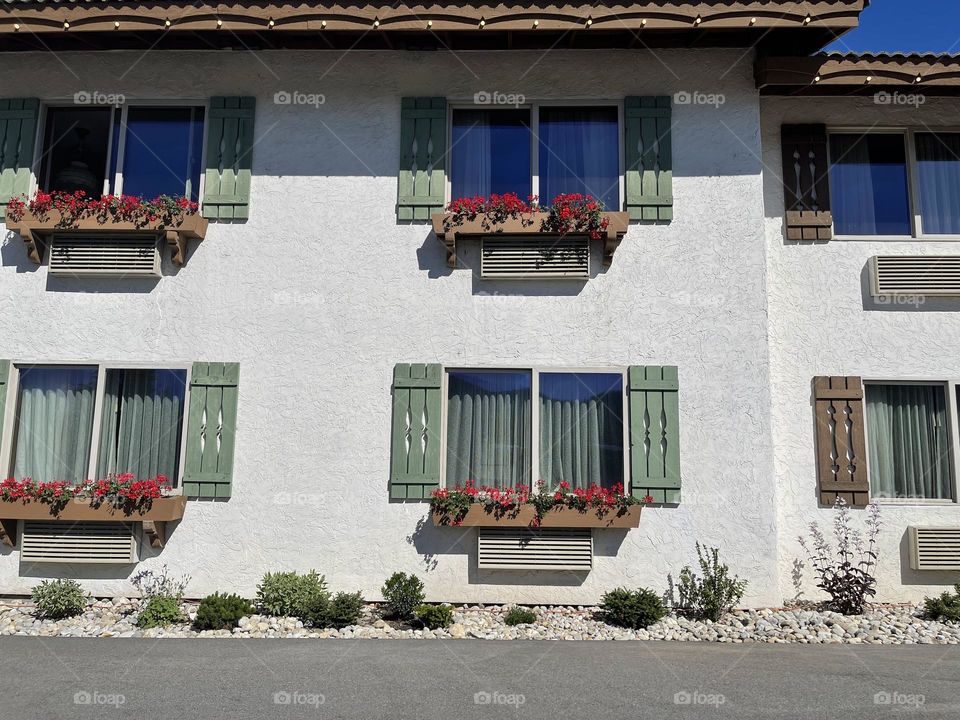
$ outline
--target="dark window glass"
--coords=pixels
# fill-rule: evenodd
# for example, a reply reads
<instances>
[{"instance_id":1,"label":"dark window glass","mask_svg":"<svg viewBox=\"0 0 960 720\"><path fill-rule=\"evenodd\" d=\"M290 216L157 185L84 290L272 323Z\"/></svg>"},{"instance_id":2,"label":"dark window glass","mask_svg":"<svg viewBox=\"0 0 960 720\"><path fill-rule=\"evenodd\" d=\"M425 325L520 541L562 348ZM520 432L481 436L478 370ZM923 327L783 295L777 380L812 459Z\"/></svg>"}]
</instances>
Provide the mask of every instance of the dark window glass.
<instances>
[{"instance_id":1,"label":"dark window glass","mask_svg":"<svg viewBox=\"0 0 960 720\"><path fill-rule=\"evenodd\" d=\"M916 133L917 166L923 234L960 234L960 133Z\"/></svg>"},{"instance_id":2,"label":"dark window glass","mask_svg":"<svg viewBox=\"0 0 960 720\"><path fill-rule=\"evenodd\" d=\"M615 107L590 108L586 107L541 107L539 117L539 151L540 199L543 204L551 204L557 195L574 193L587 194L603 202L606 210L619 211L619 169L618 112Z\"/></svg>"},{"instance_id":3,"label":"dark window glass","mask_svg":"<svg viewBox=\"0 0 960 720\"><path fill-rule=\"evenodd\" d=\"M188 194L192 199L197 200L201 162L203 110L199 108L170 108L141 107L128 109L123 164L123 194L140 196L150 199L162 194L176 196Z\"/></svg>"},{"instance_id":4,"label":"dark window glass","mask_svg":"<svg viewBox=\"0 0 960 720\"><path fill-rule=\"evenodd\" d=\"M830 179L832 207L836 233L840 235L911 235L911 227L904 138L902 134L835 134L830 136L830 154L831 158Z\"/></svg>"},{"instance_id":5,"label":"dark window glass","mask_svg":"<svg viewBox=\"0 0 960 720\"><path fill-rule=\"evenodd\" d=\"M531 138L529 110L454 110L452 118L451 171L452 198L513 192L524 200L531 194Z\"/></svg>"},{"instance_id":6,"label":"dark window glass","mask_svg":"<svg viewBox=\"0 0 960 720\"><path fill-rule=\"evenodd\" d=\"M41 167L40 186L47 191L57 190L71 192L82 190L92 197L100 197L103 191L107 162L112 110L108 108L48 108L47 113L44 140L44 160Z\"/></svg>"}]
</instances>

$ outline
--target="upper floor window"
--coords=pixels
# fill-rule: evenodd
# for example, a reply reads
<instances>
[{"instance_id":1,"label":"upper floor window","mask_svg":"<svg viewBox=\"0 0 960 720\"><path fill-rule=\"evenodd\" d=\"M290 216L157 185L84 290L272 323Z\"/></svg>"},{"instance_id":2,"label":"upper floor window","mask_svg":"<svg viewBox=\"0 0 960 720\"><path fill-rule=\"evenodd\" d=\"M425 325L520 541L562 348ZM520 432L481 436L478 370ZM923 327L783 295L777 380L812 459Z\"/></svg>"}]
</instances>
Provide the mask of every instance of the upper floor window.
<instances>
[{"instance_id":1,"label":"upper floor window","mask_svg":"<svg viewBox=\"0 0 960 720\"><path fill-rule=\"evenodd\" d=\"M185 196L198 201L202 160L204 108L199 106L125 106L119 107L51 107L47 109L39 181L41 189L72 192L82 190L92 197L108 194L123 194L152 198L160 195Z\"/></svg>"},{"instance_id":2,"label":"upper floor window","mask_svg":"<svg viewBox=\"0 0 960 720\"><path fill-rule=\"evenodd\" d=\"M602 201L607 210L619 210L621 193L620 182L619 112L617 106L562 106L542 105L529 108L503 109L453 109L452 114L451 159L451 198L514 192L524 199L529 195L538 195L543 203L550 203L558 194L573 193L589 194Z\"/></svg>"}]
</instances>

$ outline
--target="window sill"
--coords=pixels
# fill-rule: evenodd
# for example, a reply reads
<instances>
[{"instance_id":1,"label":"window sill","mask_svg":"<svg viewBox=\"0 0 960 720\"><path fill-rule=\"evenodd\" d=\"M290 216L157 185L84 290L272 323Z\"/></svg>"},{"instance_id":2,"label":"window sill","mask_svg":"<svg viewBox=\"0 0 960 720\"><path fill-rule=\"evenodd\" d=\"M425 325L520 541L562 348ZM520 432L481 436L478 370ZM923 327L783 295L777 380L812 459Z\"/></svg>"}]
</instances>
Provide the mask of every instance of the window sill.
<instances>
[{"instance_id":1,"label":"window sill","mask_svg":"<svg viewBox=\"0 0 960 720\"><path fill-rule=\"evenodd\" d=\"M451 213L440 213L432 215L432 225L437 238L445 244L447 252L447 263L449 267L456 267L456 244L459 239L480 238L495 235L504 235L522 237L561 237L553 233L541 232L539 228L547 213L539 212L522 218L509 218L499 223L494 223L485 215L480 215L454 226ZM598 242L603 242L603 266L610 266L614 254L629 226L629 214L625 212L606 212L601 215L608 220L608 227Z\"/></svg>"},{"instance_id":2,"label":"window sill","mask_svg":"<svg viewBox=\"0 0 960 720\"><path fill-rule=\"evenodd\" d=\"M632 505L621 511L612 510L600 517L594 509L582 511L566 507L554 507L544 514L539 525L535 525L536 513L535 507L528 505L522 506L514 511L498 515L492 510L480 504L473 504L459 523L455 523L450 516L434 512L432 517L434 526L484 527L529 527L552 528L638 528L642 505Z\"/></svg>"},{"instance_id":3,"label":"window sill","mask_svg":"<svg viewBox=\"0 0 960 720\"><path fill-rule=\"evenodd\" d=\"M951 499L920 499L898 498L872 498L872 501L880 505L891 506L920 507L952 507L957 505L956 501Z\"/></svg>"},{"instance_id":4,"label":"window sill","mask_svg":"<svg viewBox=\"0 0 960 720\"><path fill-rule=\"evenodd\" d=\"M186 496L180 495L155 499L146 507L129 512L114 507L105 502L95 507L86 499L72 499L57 513L49 504L35 500L20 501L16 500L0 501L0 542L10 547L16 547L16 520L48 520L81 522L94 521L111 521L142 522L144 531L148 535L152 548L162 548L165 541L165 522L182 519L187 501Z\"/></svg>"},{"instance_id":5,"label":"window sill","mask_svg":"<svg viewBox=\"0 0 960 720\"><path fill-rule=\"evenodd\" d=\"M65 220L61 212L52 210L41 218L26 210L20 220L8 220L5 228L21 236L27 248L29 258L38 265L42 262L46 240L54 233L62 232L77 235L114 233L128 235L133 234L142 235L163 236L170 248L172 262L180 267L185 263L187 241L191 239L203 240L209 222L198 213L188 214L170 225L166 225L160 220L143 224L109 219L104 222L95 217L86 217L75 221Z\"/></svg>"}]
</instances>

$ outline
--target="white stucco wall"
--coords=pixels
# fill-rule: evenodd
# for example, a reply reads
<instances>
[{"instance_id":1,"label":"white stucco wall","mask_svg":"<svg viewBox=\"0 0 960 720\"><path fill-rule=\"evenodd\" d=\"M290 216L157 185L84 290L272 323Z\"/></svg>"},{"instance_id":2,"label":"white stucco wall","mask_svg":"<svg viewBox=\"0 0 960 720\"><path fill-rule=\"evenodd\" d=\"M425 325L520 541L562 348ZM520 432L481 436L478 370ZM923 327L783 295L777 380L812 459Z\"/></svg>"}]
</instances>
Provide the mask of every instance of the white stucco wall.
<instances>
[{"instance_id":1,"label":"white stucco wall","mask_svg":"<svg viewBox=\"0 0 960 720\"><path fill-rule=\"evenodd\" d=\"M833 511L817 507L811 379L818 375L859 375L868 379L953 379L960 376L960 305L955 300L928 298L921 306L876 304L869 295L867 262L875 254L912 255L959 254L956 243L925 241L897 242L835 240L825 244L785 242L783 238L780 130L781 123L825 123L829 126L868 127L956 127L960 104L956 99L928 98L919 108L909 105L879 105L869 98L798 99L764 98L761 102L764 155L764 191L768 256L771 386L779 519L781 591L785 598L795 596L791 573L794 561L804 557L797 539L813 520L828 530ZM957 573L911 571L907 551L906 528L911 525L958 525L960 509L955 505L882 504L877 599L891 601L916 600L960 579ZM812 574L808 567L803 582L807 597L817 597ZM854 511L859 525L863 512Z\"/></svg>"},{"instance_id":2,"label":"white stucco wall","mask_svg":"<svg viewBox=\"0 0 960 720\"><path fill-rule=\"evenodd\" d=\"M750 580L745 603L778 603L776 493L770 427L759 103L752 79L752 57L739 51L553 51L549 53L400 53L280 52L35 54L0 61L0 98L32 92L44 99L68 98L79 90L124 93L129 99L257 95L256 136L250 220L242 225L214 225L183 268L156 283L62 280L31 264L18 237L4 240L0 271L0 356L26 361L240 361L240 403L233 498L228 502L192 502L161 553L147 549L141 567L169 566L194 576L188 594L201 595L218 589L250 594L265 570L317 568L336 589L360 590L373 599L391 571L415 571L424 578L430 600L590 603L615 585L666 587L666 576L694 560L694 541L718 545L736 573ZM637 531L597 531L595 569L585 577L476 571L474 532L424 525L427 505L388 503L391 376L395 362L438 362L456 366L677 364L680 370L683 500L678 508L647 508ZM673 132L675 220L667 226L632 226L610 268L583 285L484 284L470 269L448 270L443 249L424 224L398 226L395 216L401 97L439 95L467 100L480 90L521 93L531 99L622 99L626 94L723 93L724 105L676 105ZM21 593L47 573L81 577L93 593L129 593L128 569L21 567L17 551L0 549L0 593ZM275 91L325 94L323 107L273 104ZM799 447L798 474L811 462Z\"/></svg>"}]
</instances>

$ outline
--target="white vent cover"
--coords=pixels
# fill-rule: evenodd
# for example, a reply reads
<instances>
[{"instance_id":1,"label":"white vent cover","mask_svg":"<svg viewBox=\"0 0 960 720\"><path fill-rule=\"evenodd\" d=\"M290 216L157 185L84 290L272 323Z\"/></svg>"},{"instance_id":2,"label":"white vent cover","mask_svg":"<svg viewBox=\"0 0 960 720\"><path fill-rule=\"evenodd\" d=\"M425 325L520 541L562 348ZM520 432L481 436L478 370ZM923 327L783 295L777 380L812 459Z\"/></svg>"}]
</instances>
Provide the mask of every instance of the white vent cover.
<instances>
[{"instance_id":1,"label":"white vent cover","mask_svg":"<svg viewBox=\"0 0 960 720\"><path fill-rule=\"evenodd\" d=\"M593 552L592 533L590 529L552 529L534 530L523 528L481 528L478 533L478 567L489 569L558 570L589 571L592 567Z\"/></svg>"},{"instance_id":2,"label":"white vent cover","mask_svg":"<svg viewBox=\"0 0 960 720\"><path fill-rule=\"evenodd\" d=\"M131 524L120 522L67 522L25 521L21 538L21 562L124 564L130 564L138 561L139 542Z\"/></svg>"},{"instance_id":3,"label":"white vent cover","mask_svg":"<svg viewBox=\"0 0 960 720\"><path fill-rule=\"evenodd\" d=\"M913 570L960 570L960 527L909 527L910 564Z\"/></svg>"},{"instance_id":4,"label":"white vent cover","mask_svg":"<svg viewBox=\"0 0 960 720\"><path fill-rule=\"evenodd\" d=\"M157 235L104 236L70 235L55 234L51 239L49 250L49 274L64 276L84 276L153 277L161 275Z\"/></svg>"},{"instance_id":5,"label":"white vent cover","mask_svg":"<svg viewBox=\"0 0 960 720\"><path fill-rule=\"evenodd\" d=\"M960 296L960 256L876 256L871 259L871 293L875 296L914 295L945 296Z\"/></svg>"},{"instance_id":6,"label":"white vent cover","mask_svg":"<svg viewBox=\"0 0 960 720\"><path fill-rule=\"evenodd\" d=\"M588 237L553 237L533 238L489 236L482 240L481 274L483 278L502 279L583 278L590 278L590 243Z\"/></svg>"}]
</instances>

